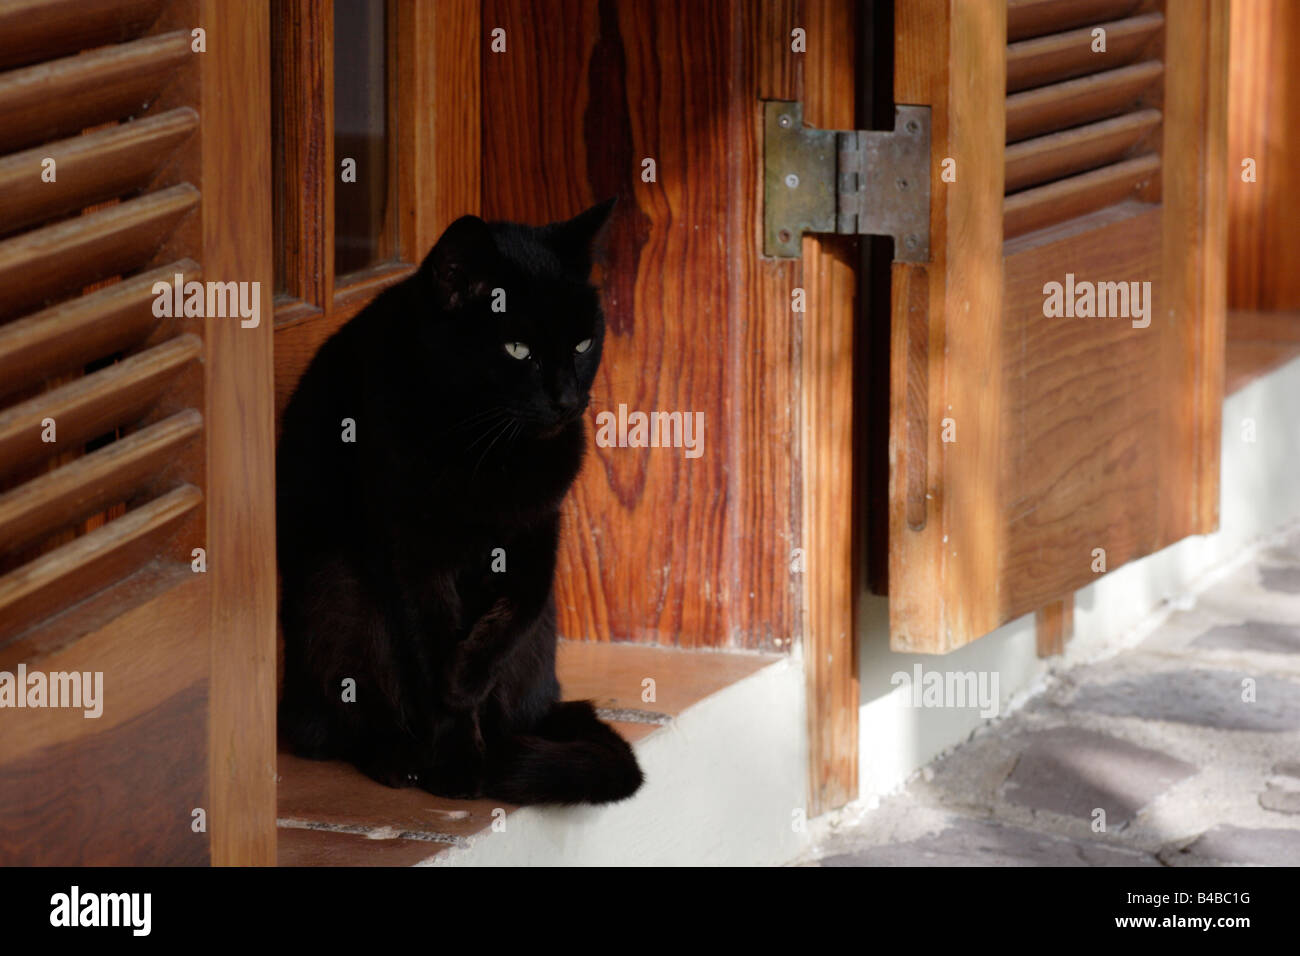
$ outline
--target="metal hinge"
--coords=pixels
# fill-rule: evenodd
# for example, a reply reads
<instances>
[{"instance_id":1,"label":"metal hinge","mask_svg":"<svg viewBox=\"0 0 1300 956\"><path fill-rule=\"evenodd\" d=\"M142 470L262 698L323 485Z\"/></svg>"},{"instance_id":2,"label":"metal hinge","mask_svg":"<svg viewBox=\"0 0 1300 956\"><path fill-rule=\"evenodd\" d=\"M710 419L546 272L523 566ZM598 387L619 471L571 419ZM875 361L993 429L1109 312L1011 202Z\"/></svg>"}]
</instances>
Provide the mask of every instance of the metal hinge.
<instances>
[{"instance_id":1,"label":"metal hinge","mask_svg":"<svg viewBox=\"0 0 1300 956\"><path fill-rule=\"evenodd\" d=\"M802 233L892 235L896 262L925 262L929 260L930 180L930 107L896 106L894 131L837 131L804 127L800 102L768 101L764 105L764 255L771 257L799 257Z\"/></svg>"}]
</instances>

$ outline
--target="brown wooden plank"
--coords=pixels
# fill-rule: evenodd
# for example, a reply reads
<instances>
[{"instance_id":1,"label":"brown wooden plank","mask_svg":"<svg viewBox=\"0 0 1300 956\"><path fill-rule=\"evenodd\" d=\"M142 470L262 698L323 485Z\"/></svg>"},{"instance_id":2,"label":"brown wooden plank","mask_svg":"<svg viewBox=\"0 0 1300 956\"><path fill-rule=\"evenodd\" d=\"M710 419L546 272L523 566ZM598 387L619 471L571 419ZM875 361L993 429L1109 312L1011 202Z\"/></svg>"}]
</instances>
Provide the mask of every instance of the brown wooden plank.
<instances>
[{"instance_id":1,"label":"brown wooden plank","mask_svg":"<svg viewBox=\"0 0 1300 956\"><path fill-rule=\"evenodd\" d=\"M191 408L109 444L105 447L0 495L0 549L17 550L51 531L81 520L108 505L135 495L150 478L163 472L174 455L202 431L202 416Z\"/></svg>"},{"instance_id":2,"label":"brown wooden plank","mask_svg":"<svg viewBox=\"0 0 1300 956\"><path fill-rule=\"evenodd\" d=\"M7 69L113 43L119 43L135 38L156 19L165 0L9 0L0 9L0 69Z\"/></svg>"},{"instance_id":3,"label":"brown wooden plank","mask_svg":"<svg viewBox=\"0 0 1300 956\"><path fill-rule=\"evenodd\" d=\"M99 211L38 229L0 242L0 319L15 316L51 300L76 293L85 286L117 274L133 272L145 266L184 216L199 206L199 193L192 185L182 184L111 206Z\"/></svg>"},{"instance_id":4,"label":"brown wooden plank","mask_svg":"<svg viewBox=\"0 0 1300 956\"><path fill-rule=\"evenodd\" d=\"M276 585L274 491L274 433L271 185L265 172L271 168L270 21L265 3L201 0L198 19L218 41L200 59L204 205L201 260L207 275L260 283L262 322L254 329L222 318L205 318L207 386L207 539L211 608L210 749L212 862L217 865L274 865L276 848L275 827Z\"/></svg>"},{"instance_id":5,"label":"brown wooden plank","mask_svg":"<svg viewBox=\"0 0 1300 956\"><path fill-rule=\"evenodd\" d=\"M52 139L73 135L81 129L135 114L155 98L170 76L190 60L192 40L187 29L116 45L0 74L0 153L12 152Z\"/></svg>"},{"instance_id":6,"label":"brown wooden plank","mask_svg":"<svg viewBox=\"0 0 1300 956\"><path fill-rule=\"evenodd\" d=\"M133 347L143 341L159 323L152 310L156 297L152 290L155 282L173 283L176 274L181 274L183 283L201 278L197 263L185 259L130 278L24 318L0 326L0 396L85 365L92 360Z\"/></svg>"},{"instance_id":7,"label":"brown wooden plank","mask_svg":"<svg viewBox=\"0 0 1300 956\"><path fill-rule=\"evenodd\" d=\"M1072 235L1025 248L1007 256L1004 330L999 363L1007 384L1003 424L1002 497L1005 542L1000 571L1000 621L1031 612L1096 580L1094 549L1103 548L1107 572L1163 546L1154 498L1179 478L1162 458L1158 436L1183 400L1158 373L1163 348L1174 348L1176 331L1160 318L1164 302L1161 279L1161 208L1130 202L1127 217L1113 221L1080 223ZM1068 271L1080 281L1151 282L1150 327L1134 328L1130 318L1047 317L1044 313L1044 283L1065 282Z\"/></svg>"},{"instance_id":8,"label":"brown wooden plank","mask_svg":"<svg viewBox=\"0 0 1300 956\"><path fill-rule=\"evenodd\" d=\"M1004 205L1004 235L1008 239L1083 215L1137 196L1148 183L1160 174L1160 158L1155 154L1147 154L1019 192L1006 198Z\"/></svg>"},{"instance_id":9,"label":"brown wooden plank","mask_svg":"<svg viewBox=\"0 0 1300 956\"><path fill-rule=\"evenodd\" d=\"M1206 534L1218 528L1221 422L1224 389L1227 237L1227 145L1228 0L1193 0L1168 6L1166 43L1177 55L1170 58L1164 98L1163 203L1165 208L1163 276L1175 327L1175 341L1162 355L1168 390L1185 397L1162 436L1162 458L1178 482L1163 489L1161 505L1165 541L1173 541L1190 534Z\"/></svg>"},{"instance_id":10,"label":"brown wooden plank","mask_svg":"<svg viewBox=\"0 0 1300 956\"><path fill-rule=\"evenodd\" d=\"M805 620L803 648L809 705L810 791L808 812L811 817L854 800L858 781L858 680L854 608L857 571L854 543L853 368L858 256L856 242L838 237L805 238L803 245L803 282L807 290L808 310L803 320L800 348L800 444L802 503L801 544L805 553ZM804 117L808 124L824 128L852 128L855 120L857 11L852 3L835 0L808 0L803 7L811 51L804 67Z\"/></svg>"},{"instance_id":11,"label":"brown wooden plank","mask_svg":"<svg viewBox=\"0 0 1300 956\"><path fill-rule=\"evenodd\" d=\"M1047 605L1036 612L1036 644L1038 657L1043 658L1058 656L1064 653L1065 645L1073 634L1074 626L1074 598L1072 594Z\"/></svg>"},{"instance_id":12,"label":"brown wooden plank","mask_svg":"<svg viewBox=\"0 0 1300 956\"><path fill-rule=\"evenodd\" d=\"M1133 12L1138 6L1139 0L1007 0L1007 37L1012 42L1030 37L1061 31L1084 25L1119 19Z\"/></svg>"},{"instance_id":13,"label":"brown wooden plank","mask_svg":"<svg viewBox=\"0 0 1300 956\"><path fill-rule=\"evenodd\" d=\"M931 0L895 7L895 101L931 105L932 141L931 263L921 267L895 264L893 274L890 459L901 462L907 455L909 421L917 421L913 391L919 378L912 357L923 351L916 338L927 333L927 438L926 521L917 529L914 483L905 470L892 469L890 488L890 589L891 647L901 651L942 653L986 633L997 624L998 559L1003 547L998 508L1002 381L997 371L1000 356L1003 147L1005 6L998 4L951 4ZM912 294L902 295L908 284L920 281L919 269L926 273L929 322L924 334L911 314ZM940 177L942 160L956 158L958 182L946 185ZM955 442L941 441L947 418L955 429ZM958 123L957 117L981 116L979 123Z\"/></svg>"},{"instance_id":14,"label":"brown wooden plank","mask_svg":"<svg viewBox=\"0 0 1300 956\"><path fill-rule=\"evenodd\" d=\"M1006 141L1011 143L1119 114L1139 106L1143 95L1159 83L1164 71L1164 64L1157 60L1149 60L1140 63L1009 95L1006 99Z\"/></svg>"},{"instance_id":15,"label":"brown wooden plank","mask_svg":"<svg viewBox=\"0 0 1300 956\"><path fill-rule=\"evenodd\" d=\"M1144 109L1108 120L1008 145L1006 152L1005 187L1008 193L1118 161L1147 138L1160 125L1161 115L1158 110Z\"/></svg>"},{"instance_id":16,"label":"brown wooden plank","mask_svg":"<svg viewBox=\"0 0 1300 956\"><path fill-rule=\"evenodd\" d=\"M180 690L156 707L99 734L90 719L82 736L0 764L0 866L115 866L206 865L209 861L207 833L194 831L192 811L206 807L206 693L202 682ZM27 712L6 713L6 736L25 732ZM118 705L109 673L104 675L105 708Z\"/></svg>"},{"instance_id":17,"label":"brown wooden plank","mask_svg":"<svg viewBox=\"0 0 1300 956\"><path fill-rule=\"evenodd\" d=\"M51 455L135 420L156 401L166 383L184 367L202 354L202 343L197 336L186 334L0 412L0 475L13 473ZM46 418L54 419L56 442L45 442L42 437Z\"/></svg>"},{"instance_id":18,"label":"brown wooden plank","mask_svg":"<svg viewBox=\"0 0 1300 956\"><path fill-rule=\"evenodd\" d=\"M0 578L0 638L11 636L128 575L159 550L159 542L202 502L202 491L185 484L32 561Z\"/></svg>"},{"instance_id":19,"label":"brown wooden plank","mask_svg":"<svg viewBox=\"0 0 1300 956\"><path fill-rule=\"evenodd\" d=\"M1163 27L1163 16L1158 13L1149 13L1123 20L1092 24L1087 27L1011 43L1007 52L1007 90L1014 92L1123 66L1131 62L1144 52ZM1093 51L1093 30L1099 27L1105 30L1106 46L1104 51Z\"/></svg>"},{"instance_id":20,"label":"brown wooden plank","mask_svg":"<svg viewBox=\"0 0 1300 956\"><path fill-rule=\"evenodd\" d=\"M1227 315L1225 393L1230 394L1244 387L1257 378L1300 356L1300 311L1270 311L1230 310Z\"/></svg>"},{"instance_id":21,"label":"brown wooden plank","mask_svg":"<svg viewBox=\"0 0 1300 956\"><path fill-rule=\"evenodd\" d=\"M1300 208L1300 177L1294 175L1295 156L1300 155L1300 125L1295 122L1295 104L1300 101L1300 62L1295 41L1300 35L1300 5L1290 0L1255 0L1230 4L1231 42L1226 168L1229 209L1228 234L1228 304L1236 310L1300 310L1300 231L1294 227ZM1243 160L1255 162L1255 182L1243 181Z\"/></svg>"},{"instance_id":22,"label":"brown wooden plank","mask_svg":"<svg viewBox=\"0 0 1300 956\"><path fill-rule=\"evenodd\" d=\"M291 298L319 307L327 303L333 289L334 144L333 129L333 5L303 0L274 0L270 8L273 49L272 92L277 107L272 114L272 142L281 191L276 215L276 283Z\"/></svg>"},{"instance_id":23,"label":"brown wooden plank","mask_svg":"<svg viewBox=\"0 0 1300 956\"><path fill-rule=\"evenodd\" d=\"M450 844L400 838L376 839L367 835L320 828L280 828L277 832L277 867L403 867L426 863L452 845Z\"/></svg>"},{"instance_id":24,"label":"brown wooden plank","mask_svg":"<svg viewBox=\"0 0 1300 956\"><path fill-rule=\"evenodd\" d=\"M182 108L104 129L95 133L44 144L34 149L0 158L0 220L6 232L143 189L170 153L198 127L198 116L192 109ZM53 182L42 181L45 160L54 160L56 177Z\"/></svg>"}]
</instances>

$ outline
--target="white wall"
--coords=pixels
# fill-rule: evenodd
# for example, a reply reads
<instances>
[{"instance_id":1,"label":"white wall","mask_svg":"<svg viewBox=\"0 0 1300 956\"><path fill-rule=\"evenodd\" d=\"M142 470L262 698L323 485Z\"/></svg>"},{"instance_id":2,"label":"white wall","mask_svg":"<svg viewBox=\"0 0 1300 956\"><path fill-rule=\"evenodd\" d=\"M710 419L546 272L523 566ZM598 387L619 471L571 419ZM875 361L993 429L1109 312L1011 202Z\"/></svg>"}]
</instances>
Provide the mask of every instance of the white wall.
<instances>
[{"instance_id":1,"label":"white wall","mask_svg":"<svg viewBox=\"0 0 1300 956\"><path fill-rule=\"evenodd\" d=\"M1111 572L1075 595L1075 632L1065 654L1065 663L1100 656L1129 642L1158 621L1171 600L1178 600L1263 537L1300 518L1300 359L1249 384L1226 400L1223 419L1220 530L1214 534L1189 538L1165 550ZM873 797L894 790L923 765L960 742L985 721L977 710L908 707L911 691L889 681L897 671L910 673L918 661L926 671L981 671L997 675L1003 715L1019 702L1053 663L1037 660L1033 614L1013 621L968 646L945 656L895 654L888 649L888 599L865 596L861 602L858 628L861 689L859 798L870 805ZM1243 441L1243 421L1254 419L1255 442Z\"/></svg>"}]
</instances>

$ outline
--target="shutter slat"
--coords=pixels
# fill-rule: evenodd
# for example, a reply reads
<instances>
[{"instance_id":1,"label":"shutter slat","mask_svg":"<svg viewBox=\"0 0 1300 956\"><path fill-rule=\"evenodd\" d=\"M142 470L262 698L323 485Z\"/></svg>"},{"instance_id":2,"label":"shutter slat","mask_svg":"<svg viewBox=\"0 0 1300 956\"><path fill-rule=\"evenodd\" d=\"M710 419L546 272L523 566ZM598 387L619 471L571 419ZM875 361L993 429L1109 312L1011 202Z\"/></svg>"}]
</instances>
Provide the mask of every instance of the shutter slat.
<instances>
[{"instance_id":1,"label":"shutter slat","mask_svg":"<svg viewBox=\"0 0 1300 956\"><path fill-rule=\"evenodd\" d=\"M1163 27L1163 16L1157 12L1119 21L1100 24L1014 43L1009 46L1007 56L1007 90L1014 92L1123 66L1136 59ZM1106 52L1094 52L1092 31L1096 28L1105 29Z\"/></svg>"},{"instance_id":2,"label":"shutter slat","mask_svg":"<svg viewBox=\"0 0 1300 956\"><path fill-rule=\"evenodd\" d=\"M191 56L189 33L176 31L0 74L0 154L17 151L49 140L70 136L88 127L138 114L154 99L167 78Z\"/></svg>"},{"instance_id":3,"label":"shutter slat","mask_svg":"<svg viewBox=\"0 0 1300 956\"><path fill-rule=\"evenodd\" d=\"M1138 105L1139 98L1163 76L1163 63L1154 60L1010 95L1007 99L1006 118L1006 136L1009 143L1105 118L1129 110Z\"/></svg>"},{"instance_id":4,"label":"shutter slat","mask_svg":"<svg viewBox=\"0 0 1300 956\"><path fill-rule=\"evenodd\" d=\"M1125 18L1137 8L1139 0L1009 0L1007 14L1008 40L1013 42L1027 38L1074 28L1088 24Z\"/></svg>"},{"instance_id":5,"label":"shutter slat","mask_svg":"<svg viewBox=\"0 0 1300 956\"><path fill-rule=\"evenodd\" d=\"M142 189L177 146L198 127L198 113L186 107L112 127L95 133L47 143L30 150L0 158L0 229L8 232ZM56 175L54 182L43 182L41 176L46 158L54 160Z\"/></svg>"},{"instance_id":6,"label":"shutter slat","mask_svg":"<svg viewBox=\"0 0 1300 956\"><path fill-rule=\"evenodd\" d=\"M47 301L75 293L80 288L110 276L135 271L145 266L181 218L198 204L199 193L192 185L184 184L121 203L95 213L33 231L0 242L0 319L17 315Z\"/></svg>"},{"instance_id":7,"label":"shutter slat","mask_svg":"<svg viewBox=\"0 0 1300 956\"><path fill-rule=\"evenodd\" d=\"M197 264L187 259L138 275L0 327L0 396L85 365L98 358L131 348L143 341L159 322L152 310L155 297L152 291L155 282L172 283L176 274L181 274L184 282L200 279L201 273Z\"/></svg>"},{"instance_id":8,"label":"shutter slat","mask_svg":"<svg viewBox=\"0 0 1300 956\"><path fill-rule=\"evenodd\" d=\"M0 495L0 550L11 552L18 550L47 534L81 520L111 504L128 498L152 476L162 472L172 457L202 430L202 418L197 410L187 409Z\"/></svg>"},{"instance_id":9,"label":"shutter slat","mask_svg":"<svg viewBox=\"0 0 1300 956\"><path fill-rule=\"evenodd\" d=\"M4 0L0 5L0 70L63 56L94 47L133 39L157 19L165 0Z\"/></svg>"},{"instance_id":10,"label":"shutter slat","mask_svg":"<svg viewBox=\"0 0 1300 956\"><path fill-rule=\"evenodd\" d=\"M1153 154L1148 154L1021 192L1006 198L1004 205L1004 238L1010 238L1089 213L1132 197L1138 189L1160 174L1160 158Z\"/></svg>"},{"instance_id":11,"label":"shutter slat","mask_svg":"<svg viewBox=\"0 0 1300 956\"><path fill-rule=\"evenodd\" d=\"M1160 126L1162 117L1158 110L1148 109L1061 132L1012 144L1006 148L1005 188L1008 193L1118 161L1131 149Z\"/></svg>"},{"instance_id":12,"label":"shutter slat","mask_svg":"<svg viewBox=\"0 0 1300 956\"><path fill-rule=\"evenodd\" d=\"M0 412L0 476L12 474L46 458L136 420L155 402L167 382L188 363L200 357L203 343L196 335L186 334ZM56 443L42 442L42 421L51 417L56 423Z\"/></svg>"},{"instance_id":13,"label":"shutter slat","mask_svg":"<svg viewBox=\"0 0 1300 956\"><path fill-rule=\"evenodd\" d=\"M0 577L0 639L13 636L40 619L66 609L78 601L128 575L159 552L166 535L201 504L203 496L198 487L183 485Z\"/></svg>"}]
</instances>

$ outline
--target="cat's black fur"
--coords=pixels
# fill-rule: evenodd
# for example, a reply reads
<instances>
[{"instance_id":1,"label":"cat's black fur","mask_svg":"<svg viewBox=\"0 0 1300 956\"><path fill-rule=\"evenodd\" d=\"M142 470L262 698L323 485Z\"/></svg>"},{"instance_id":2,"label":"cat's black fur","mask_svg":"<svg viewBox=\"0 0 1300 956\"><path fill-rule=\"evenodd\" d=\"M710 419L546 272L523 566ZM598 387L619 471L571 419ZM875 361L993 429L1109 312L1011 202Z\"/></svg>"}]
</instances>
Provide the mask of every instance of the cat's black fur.
<instances>
[{"instance_id":1,"label":"cat's black fur","mask_svg":"<svg viewBox=\"0 0 1300 956\"><path fill-rule=\"evenodd\" d=\"M489 796L520 804L615 801L634 794L643 778L631 749L584 701L560 702L555 669L555 609L552 594L561 502L580 468L586 441L582 415L601 354L604 325L596 291L589 283L592 244L611 209L607 202L563 223L536 228L464 217L451 225L414 275L388 290L326 342L307 369L286 410L277 457L278 539L285 655L280 729L301 756L350 760L373 778L393 786L419 786L443 796ZM508 354L505 343L526 343L531 353L523 361ZM492 310L495 289L505 290L505 311ZM345 418L355 422L355 442L343 441ZM344 699L348 678L355 680L355 702Z\"/></svg>"}]
</instances>

